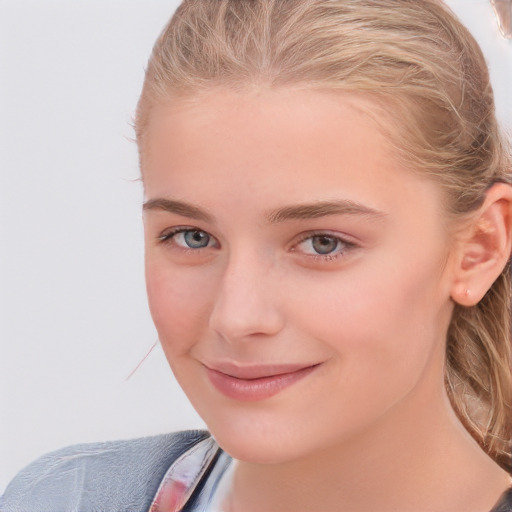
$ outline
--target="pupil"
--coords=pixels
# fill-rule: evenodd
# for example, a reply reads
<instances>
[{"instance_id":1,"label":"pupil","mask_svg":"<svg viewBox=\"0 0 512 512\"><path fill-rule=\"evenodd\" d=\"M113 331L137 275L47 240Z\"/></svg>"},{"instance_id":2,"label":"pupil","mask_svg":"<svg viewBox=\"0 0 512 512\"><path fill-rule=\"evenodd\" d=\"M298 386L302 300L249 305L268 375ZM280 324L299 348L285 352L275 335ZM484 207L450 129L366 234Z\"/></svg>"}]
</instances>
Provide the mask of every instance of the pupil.
<instances>
[{"instance_id":1,"label":"pupil","mask_svg":"<svg viewBox=\"0 0 512 512\"><path fill-rule=\"evenodd\" d=\"M317 253L322 254L328 254L332 252L337 248L338 242L336 238L325 236L318 236L313 238L312 243L314 249Z\"/></svg>"},{"instance_id":2,"label":"pupil","mask_svg":"<svg viewBox=\"0 0 512 512\"><path fill-rule=\"evenodd\" d=\"M209 236L205 232L199 231L189 231L184 233L184 238L187 245L192 248L202 248L207 246L209 242Z\"/></svg>"}]
</instances>

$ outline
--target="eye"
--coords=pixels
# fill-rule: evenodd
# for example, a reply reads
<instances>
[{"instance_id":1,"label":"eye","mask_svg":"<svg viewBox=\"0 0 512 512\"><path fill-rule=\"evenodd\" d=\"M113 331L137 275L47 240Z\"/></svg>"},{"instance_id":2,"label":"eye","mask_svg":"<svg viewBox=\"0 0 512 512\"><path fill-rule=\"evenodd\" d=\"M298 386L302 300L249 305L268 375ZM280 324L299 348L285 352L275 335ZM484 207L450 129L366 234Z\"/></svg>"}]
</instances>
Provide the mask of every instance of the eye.
<instances>
[{"instance_id":1,"label":"eye","mask_svg":"<svg viewBox=\"0 0 512 512\"><path fill-rule=\"evenodd\" d=\"M319 235L311 238L311 246L314 250L316 252L323 255L332 253L337 249L340 244L340 240L332 236L323 235Z\"/></svg>"},{"instance_id":2,"label":"eye","mask_svg":"<svg viewBox=\"0 0 512 512\"><path fill-rule=\"evenodd\" d=\"M294 252L300 251L304 254L311 256L323 257L327 259L333 259L343 255L349 250L355 247L355 244L340 237L329 233L314 233L305 237L297 243L293 249Z\"/></svg>"},{"instance_id":3,"label":"eye","mask_svg":"<svg viewBox=\"0 0 512 512\"><path fill-rule=\"evenodd\" d=\"M193 249L203 248L208 246L210 241L210 236L204 231L195 230L193 231L185 231L179 234L183 239L184 243L189 247Z\"/></svg>"},{"instance_id":4,"label":"eye","mask_svg":"<svg viewBox=\"0 0 512 512\"><path fill-rule=\"evenodd\" d=\"M163 233L157 238L164 243L171 243L181 248L196 250L218 245L215 239L208 233L202 230L184 227L179 227Z\"/></svg>"}]
</instances>

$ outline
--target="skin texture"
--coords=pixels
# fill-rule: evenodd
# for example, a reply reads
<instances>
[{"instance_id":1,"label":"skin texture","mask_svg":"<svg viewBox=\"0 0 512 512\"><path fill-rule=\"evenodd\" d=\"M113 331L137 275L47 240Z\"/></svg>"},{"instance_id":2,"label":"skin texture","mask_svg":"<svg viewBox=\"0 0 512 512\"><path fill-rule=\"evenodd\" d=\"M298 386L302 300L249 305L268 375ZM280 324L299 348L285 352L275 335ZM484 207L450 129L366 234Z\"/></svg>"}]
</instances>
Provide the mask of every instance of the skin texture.
<instances>
[{"instance_id":1,"label":"skin texture","mask_svg":"<svg viewBox=\"0 0 512 512\"><path fill-rule=\"evenodd\" d=\"M237 93L222 90L155 109L149 122L144 153L146 272L150 308L165 352L175 376L221 446L240 461L235 477L231 509L248 511L377 510L423 510L488 511L507 484L506 476L475 444L456 419L443 388L445 337L453 307L451 295L464 290L463 243L456 242L446 220L443 197L437 185L403 168L368 112L367 100L328 92L263 90ZM280 373L282 364L314 369L270 397L243 400L225 395L213 384L208 367L241 376Z\"/></svg>"}]
</instances>

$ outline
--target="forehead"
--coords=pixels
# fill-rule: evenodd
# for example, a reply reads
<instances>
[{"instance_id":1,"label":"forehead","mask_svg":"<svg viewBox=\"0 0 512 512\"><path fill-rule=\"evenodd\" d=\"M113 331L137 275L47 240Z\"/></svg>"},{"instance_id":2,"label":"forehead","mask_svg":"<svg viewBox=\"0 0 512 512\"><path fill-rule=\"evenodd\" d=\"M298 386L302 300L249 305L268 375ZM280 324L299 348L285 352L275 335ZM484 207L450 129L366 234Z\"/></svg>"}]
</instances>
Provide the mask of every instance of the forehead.
<instances>
[{"instance_id":1,"label":"forehead","mask_svg":"<svg viewBox=\"0 0 512 512\"><path fill-rule=\"evenodd\" d=\"M299 158L326 155L332 150L332 142L337 146L356 148L369 145L378 150L373 152L388 155L393 150L379 128L389 123L382 108L365 96L330 91L282 89L272 90L254 88L249 91L237 92L219 89L193 96L176 97L153 108L146 127L142 151L144 155L143 173L161 165L164 159L177 165L181 157L203 157L207 150L211 162L222 155L233 162L253 157L255 153L263 157L277 156L279 152L288 152L290 157Z\"/></svg>"},{"instance_id":2,"label":"forehead","mask_svg":"<svg viewBox=\"0 0 512 512\"><path fill-rule=\"evenodd\" d=\"M356 202L370 202L369 207L381 210L381 205L370 203L379 200L389 201L412 186L425 187L425 180L405 168L396 156L394 148L381 130L389 122L382 110L370 99L352 94L328 91L287 89L283 90L258 90L239 92L218 90L182 100L176 99L153 109L147 126L143 172L146 198L167 197L197 201L208 200L208 193L226 198L235 192L242 197L241 190L251 190L255 193L246 199L283 203L283 191L290 202L335 199L341 194Z\"/></svg>"}]
</instances>

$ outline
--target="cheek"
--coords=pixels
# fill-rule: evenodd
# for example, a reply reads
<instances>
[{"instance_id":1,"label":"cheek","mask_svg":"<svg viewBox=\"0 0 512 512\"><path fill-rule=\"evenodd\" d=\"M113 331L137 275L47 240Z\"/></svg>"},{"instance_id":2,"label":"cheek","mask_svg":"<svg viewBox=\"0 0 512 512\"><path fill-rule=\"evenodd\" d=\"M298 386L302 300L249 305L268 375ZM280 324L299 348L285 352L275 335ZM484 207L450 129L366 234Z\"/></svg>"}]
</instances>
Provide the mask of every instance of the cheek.
<instances>
[{"instance_id":1,"label":"cheek","mask_svg":"<svg viewBox=\"0 0 512 512\"><path fill-rule=\"evenodd\" d=\"M354 428L371 422L405 397L423 381L436 389L443 384L444 364L444 340L450 309L441 307L437 287L433 282L433 275L393 271L388 267L387 273L379 272L379 280L369 269L358 277L335 280L327 278L322 282L303 283L308 291L294 305L297 331L319 341L330 349L330 390L334 398L330 402L330 414L339 427ZM322 404L311 401L311 418L325 414Z\"/></svg>"},{"instance_id":2,"label":"cheek","mask_svg":"<svg viewBox=\"0 0 512 512\"><path fill-rule=\"evenodd\" d=\"M166 353L178 354L186 352L200 337L207 327L209 317L213 301L214 283L196 268L175 267L157 257L146 255L146 282L149 306L154 323L158 332L159 338Z\"/></svg>"},{"instance_id":3,"label":"cheek","mask_svg":"<svg viewBox=\"0 0 512 512\"><path fill-rule=\"evenodd\" d=\"M399 258L388 258L381 255L375 261L369 261L356 270L335 276L327 274L320 279L303 282L301 288L309 292L301 294L292 307L295 311L294 317L300 320L299 329L310 333L316 338L325 341L348 362L352 361L367 367L373 365L375 369L381 369L385 363L422 365L436 346L443 342L451 309L448 293L445 298L440 287L440 267L431 261L422 262L418 257L413 265L407 265L407 258L400 264Z\"/></svg>"}]
</instances>

